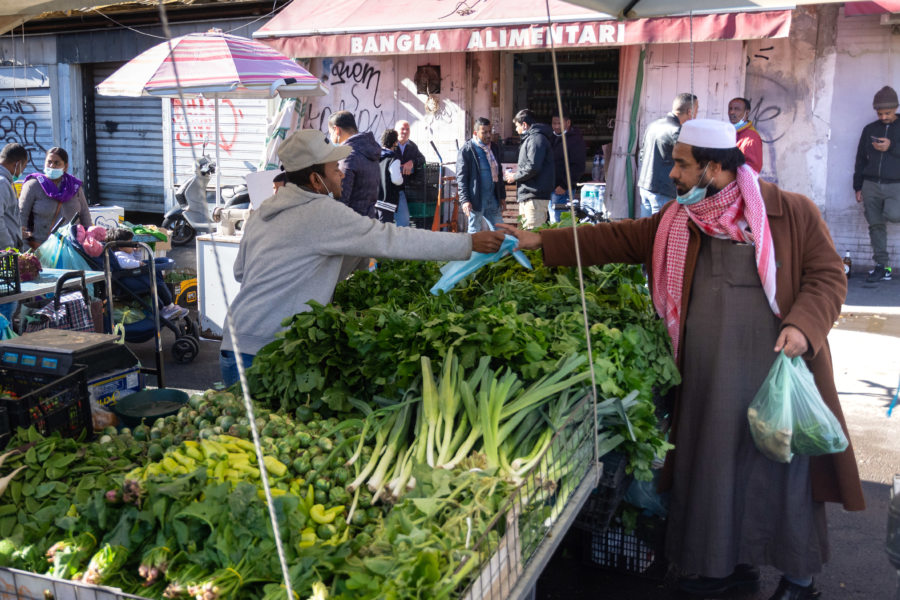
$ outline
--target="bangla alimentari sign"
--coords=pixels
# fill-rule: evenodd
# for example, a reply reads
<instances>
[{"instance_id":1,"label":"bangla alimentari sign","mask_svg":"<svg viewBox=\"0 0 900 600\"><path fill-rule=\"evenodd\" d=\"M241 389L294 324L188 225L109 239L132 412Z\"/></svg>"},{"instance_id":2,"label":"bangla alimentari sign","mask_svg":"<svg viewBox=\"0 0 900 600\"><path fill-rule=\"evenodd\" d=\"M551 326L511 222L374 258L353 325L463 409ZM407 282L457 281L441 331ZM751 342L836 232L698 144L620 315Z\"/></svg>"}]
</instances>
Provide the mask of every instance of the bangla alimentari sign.
<instances>
[{"instance_id":1,"label":"bangla alimentari sign","mask_svg":"<svg viewBox=\"0 0 900 600\"><path fill-rule=\"evenodd\" d=\"M350 36L350 55L399 54L406 53L519 49L535 49L549 47L551 42L558 47L567 47L609 45L621 45L625 43L625 23L597 23L584 23L560 24L551 26L537 25L522 27L491 27L468 30L463 29L396 33L380 33Z\"/></svg>"},{"instance_id":2,"label":"bangla alimentari sign","mask_svg":"<svg viewBox=\"0 0 900 600\"><path fill-rule=\"evenodd\" d=\"M791 12L786 10L749 13L733 13L687 17L667 17L626 21L604 20L500 26L482 26L426 29L402 31L392 30L352 33L290 35L286 32L264 32L255 36L291 57L332 57L513 50L518 51L559 48L599 47L654 43L702 42L724 40L787 37L790 28Z\"/></svg>"}]
</instances>

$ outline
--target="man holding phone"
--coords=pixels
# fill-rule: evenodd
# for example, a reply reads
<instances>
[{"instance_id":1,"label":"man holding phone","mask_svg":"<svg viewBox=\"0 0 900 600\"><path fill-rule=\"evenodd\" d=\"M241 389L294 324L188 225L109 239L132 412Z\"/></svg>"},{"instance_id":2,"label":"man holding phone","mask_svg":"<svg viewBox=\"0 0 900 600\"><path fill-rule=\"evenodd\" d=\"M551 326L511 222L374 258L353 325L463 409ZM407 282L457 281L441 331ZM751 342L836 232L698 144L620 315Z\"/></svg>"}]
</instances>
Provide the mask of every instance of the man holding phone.
<instances>
[{"instance_id":1,"label":"man holding phone","mask_svg":"<svg viewBox=\"0 0 900 600\"><path fill-rule=\"evenodd\" d=\"M887 247L886 222L900 223L900 125L897 121L898 95L891 87L885 86L874 95L873 103L878 119L864 127L858 147L853 182L857 202L863 203L865 217L869 225L869 232L875 266L868 274L867 281L872 282L892 280Z\"/></svg>"}]
</instances>

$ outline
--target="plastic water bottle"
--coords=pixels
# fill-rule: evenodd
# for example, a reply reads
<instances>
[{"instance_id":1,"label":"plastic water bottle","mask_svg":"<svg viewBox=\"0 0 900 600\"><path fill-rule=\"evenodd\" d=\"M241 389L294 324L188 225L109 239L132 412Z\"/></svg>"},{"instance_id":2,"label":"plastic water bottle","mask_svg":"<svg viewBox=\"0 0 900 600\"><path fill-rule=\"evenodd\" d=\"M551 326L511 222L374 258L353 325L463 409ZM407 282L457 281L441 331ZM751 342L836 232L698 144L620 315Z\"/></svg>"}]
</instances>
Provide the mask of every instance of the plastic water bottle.
<instances>
[{"instance_id":1,"label":"plastic water bottle","mask_svg":"<svg viewBox=\"0 0 900 600\"><path fill-rule=\"evenodd\" d=\"M601 181L602 175L602 159L599 150L595 155L593 159L592 176L592 181Z\"/></svg>"}]
</instances>

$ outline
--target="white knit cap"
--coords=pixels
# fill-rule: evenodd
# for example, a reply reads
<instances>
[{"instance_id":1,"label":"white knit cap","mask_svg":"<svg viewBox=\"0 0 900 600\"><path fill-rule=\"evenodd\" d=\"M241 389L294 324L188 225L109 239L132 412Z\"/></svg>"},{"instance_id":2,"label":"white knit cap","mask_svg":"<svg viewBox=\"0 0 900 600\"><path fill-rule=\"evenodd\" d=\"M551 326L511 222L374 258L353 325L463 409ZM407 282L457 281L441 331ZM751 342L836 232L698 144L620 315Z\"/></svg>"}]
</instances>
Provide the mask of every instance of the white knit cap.
<instances>
[{"instance_id":1,"label":"white knit cap","mask_svg":"<svg viewBox=\"0 0 900 600\"><path fill-rule=\"evenodd\" d=\"M733 124L724 121L709 119L694 119L686 122L682 125L677 142L697 147L720 149L736 148L736 130Z\"/></svg>"}]
</instances>

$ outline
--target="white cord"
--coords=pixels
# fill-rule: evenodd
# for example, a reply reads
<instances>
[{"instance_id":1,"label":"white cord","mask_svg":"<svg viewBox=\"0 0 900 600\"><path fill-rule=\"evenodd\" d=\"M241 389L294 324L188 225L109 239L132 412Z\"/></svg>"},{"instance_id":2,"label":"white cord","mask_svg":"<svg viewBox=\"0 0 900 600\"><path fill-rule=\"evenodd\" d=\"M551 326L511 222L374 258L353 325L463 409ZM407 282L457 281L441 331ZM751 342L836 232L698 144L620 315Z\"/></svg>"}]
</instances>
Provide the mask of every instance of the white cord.
<instances>
[{"instance_id":1,"label":"white cord","mask_svg":"<svg viewBox=\"0 0 900 600\"><path fill-rule=\"evenodd\" d=\"M272 524L276 547L288 600L294 600L290 577L282 542L263 453L261 446L245 372L233 323L229 315L225 321L230 335L239 373L243 399L248 418L261 479L270 519ZM159 12L164 33L166 37L181 106L187 130L193 161L197 161L187 112L172 44L172 37L165 10L164 0L159 0ZM215 235L210 235L217 271L226 306L230 306L219 255L215 241ZM208 214L204 211L208 223Z\"/></svg>"},{"instance_id":2,"label":"white cord","mask_svg":"<svg viewBox=\"0 0 900 600\"><path fill-rule=\"evenodd\" d=\"M591 378L591 389L594 414L594 426L592 427L594 444L594 461L599 460L599 433L597 423L598 416L597 399L597 384L593 358L589 319L587 311L582 261L577 232L577 221L573 215L571 228L573 234L576 263L583 318L585 330L588 359ZM562 142L568 192L568 196L571 201L573 187L566 140L566 132L561 95L554 38L552 31L552 21L550 13L549 0L545 0L545 4L547 13L548 33L553 71L554 87L562 134Z\"/></svg>"}]
</instances>

